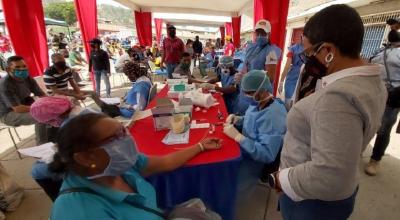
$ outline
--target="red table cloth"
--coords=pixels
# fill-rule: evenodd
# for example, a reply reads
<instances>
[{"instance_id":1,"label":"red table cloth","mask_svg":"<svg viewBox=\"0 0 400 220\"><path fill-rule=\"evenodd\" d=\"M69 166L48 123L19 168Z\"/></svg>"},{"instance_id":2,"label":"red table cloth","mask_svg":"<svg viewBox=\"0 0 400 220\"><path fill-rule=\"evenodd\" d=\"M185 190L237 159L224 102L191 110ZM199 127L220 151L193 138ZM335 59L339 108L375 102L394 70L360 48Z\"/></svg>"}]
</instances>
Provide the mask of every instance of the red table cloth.
<instances>
[{"instance_id":1,"label":"red table cloth","mask_svg":"<svg viewBox=\"0 0 400 220\"><path fill-rule=\"evenodd\" d=\"M161 142L169 131L170 130L160 131L155 131L153 120L153 117L149 117L138 121L131 127L131 133L135 139L140 152L146 155L155 155L162 156L189 146L194 145L206 137L215 137L223 140L221 149L202 153L186 163L187 166L200 165L205 164L216 163L239 158L241 154L239 146L235 141L228 137L223 132L223 125L215 126L215 130L213 134L209 134L209 129L191 129L190 132L189 144L171 145L167 145ZM227 112L222 95L218 93L212 95L220 105L210 107L206 112L201 111L205 108L201 108L202 110L198 111L193 110L192 119L197 121L197 123L208 123L212 124L224 122L227 116ZM155 106L155 101L157 98L166 97L168 90L168 86L165 86L157 95L153 101L149 104L148 108L151 108ZM218 110L221 112L224 118L220 120L218 118Z\"/></svg>"}]
</instances>

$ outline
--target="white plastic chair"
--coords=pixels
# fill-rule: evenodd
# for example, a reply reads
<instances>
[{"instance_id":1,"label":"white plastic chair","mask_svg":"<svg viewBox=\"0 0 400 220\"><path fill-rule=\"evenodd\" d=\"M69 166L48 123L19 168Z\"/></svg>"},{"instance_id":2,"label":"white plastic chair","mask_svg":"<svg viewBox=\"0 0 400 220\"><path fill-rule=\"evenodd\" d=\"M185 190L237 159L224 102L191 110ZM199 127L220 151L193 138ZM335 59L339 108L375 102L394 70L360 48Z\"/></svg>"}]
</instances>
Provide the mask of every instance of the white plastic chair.
<instances>
[{"instance_id":1,"label":"white plastic chair","mask_svg":"<svg viewBox=\"0 0 400 220\"><path fill-rule=\"evenodd\" d=\"M153 100L157 93L157 84L153 84L150 89L149 92L148 100L147 104L148 104Z\"/></svg>"},{"instance_id":2,"label":"white plastic chair","mask_svg":"<svg viewBox=\"0 0 400 220\"><path fill-rule=\"evenodd\" d=\"M22 159L22 157L18 150L18 148L14 137L11 131L11 129L13 129L19 141L21 141L21 139L18 133L17 132L16 127L12 126L9 126L4 124L0 122L0 132L1 130L5 130L7 129L11 139L14 145L14 147L18 155L19 159Z\"/></svg>"}]
</instances>

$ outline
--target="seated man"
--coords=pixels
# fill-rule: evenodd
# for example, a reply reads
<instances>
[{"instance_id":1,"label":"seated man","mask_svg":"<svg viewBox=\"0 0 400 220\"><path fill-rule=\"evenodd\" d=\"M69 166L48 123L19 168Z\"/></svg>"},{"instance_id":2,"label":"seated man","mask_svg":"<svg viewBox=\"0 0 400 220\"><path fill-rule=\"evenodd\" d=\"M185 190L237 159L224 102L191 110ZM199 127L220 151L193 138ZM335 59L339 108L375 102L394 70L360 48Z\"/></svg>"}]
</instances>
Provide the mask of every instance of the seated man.
<instances>
[{"instance_id":1,"label":"seated man","mask_svg":"<svg viewBox=\"0 0 400 220\"><path fill-rule=\"evenodd\" d=\"M180 78L192 78L192 74L190 69L191 63L191 56L188 52L184 52L183 54L182 52L182 57L180 62L179 64L174 70L173 74L179 74L180 76Z\"/></svg>"},{"instance_id":2,"label":"seated man","mask_svg":"<svg viewBox=\"0 0 400 220\"><path fill-rule=\"evenodd\" d=\"M251 97L252 101L245 114L244 117L233 115L229 115L226 121L227 123L224 128L224 133L231 138L240 144L243 157L240 167L238 177L238 191L239 201L245 201L241 198L246 198L246 195L250 195L257 183L257 180L261 177L264 165L271 165L278 169L276 160L279 160L279 153L283 144L283 138L286 132L286 120L287 112L284 104L281 100L273 98L272 91L272 86L266 73L260 70L252 70L245 75L241 83L241 87L246 96ZM242 128L240 133L235 127Z\"/></svg>"},{"instance_id":3,"label":"seated man","mask_svg":"<svg viewBox=\"0 0 400 220\"><path fill-rule=\"evenodd\" d=\"M126 62L133 61L135 57L135 55L137 55L133 49L131 48L129 48L123 55L118 58L115 64L115 69L117 73L121 73L123 72L123 68ZM135 59L138 60L138 59L139 58Z\"/></svg>"},{"instance_id":4,"label":"seated man","mask_svg":"<svg viewBox=\"0 0 400 220\"><path fill-rule=\"evenodd\" d=\"M6 125L13 126L30 125L35 124L36 144L42 144L47 142L47 137L46 126L37 122L30 114L30 105L35 102L32 96L31 98L31 92L36 96L42 97L46 95L40 88L36 82L29 74L26 63L25 63L23 58L19 56L11 56L7 61L7 71L8 75L5 77L0 79L0 121Z\"/></svg>"},{"instance_id":5,"label":"seated man","mask_svg":"<svg viewBox=\"0 0 400 220\"><path fill-rule=\"evenodd\" d=\"M67 66L71 67L72 74L73 76L73 78L78 85L79 86L85 86L83 85L78 84L83 81L82 80L82 79L78 72L78 71L73 68L71 66L69 59L70 54L68 50L66 49L60 49L60 53L64 58Z\"/></svg>"},{"instance_id":6,"label":"seated man","mask_svg":"<svg viewBox=\"0 0 400 220\"><path fill-rule=\"evenodd\" d=\"M140 65L136 63L132 62L127 62L123 68L124 74L128 77L130 81L134 83L132 87L129 91L125 98L124 103L120 107L121 116L131 118L135 110L144 110L147 106L148 98L150 89L152 85L151 81L147 76L147 72L146 68L140 67Z\"/></svg>"},{"instance_id":7,"label":"seated man","mask_svg":"<svg viewBox=\"0 0 400 220\"><path fill-rule=\"evenodd\" d=\"M84 100L84 94L80 91L79 87L75 81L73 77L72 69L66 65L65 59L63 55L59 53L54 53L51 57L53 65L46 69L44 76L44 81L47 91L49 95L60 95L71 96L79 100ZM68 88L68 82L72 86L73 90Z\"/></svg>"}]
</instances>

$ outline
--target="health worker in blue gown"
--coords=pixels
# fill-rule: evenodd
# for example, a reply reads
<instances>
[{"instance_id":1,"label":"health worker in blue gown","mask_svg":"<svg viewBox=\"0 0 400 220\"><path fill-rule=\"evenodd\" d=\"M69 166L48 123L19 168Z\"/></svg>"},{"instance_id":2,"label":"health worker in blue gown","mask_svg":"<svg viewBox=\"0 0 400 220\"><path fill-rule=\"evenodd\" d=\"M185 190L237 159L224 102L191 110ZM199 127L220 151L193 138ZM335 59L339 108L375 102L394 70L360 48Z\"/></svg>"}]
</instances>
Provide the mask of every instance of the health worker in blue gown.
<instances>
[{"instance_id":1,"label":"health worker in blue gown","mask_svg":"<svg viewBox=\"0 0 400 220\"><path fill-rule=\"evenodd\" d=\"M274 80L277 66L279 60L281 56L281 49L276 46L270 42L271 26L269 21L265 20L259 20L256 24L254 30L254 36L255 42L247 45L243 68L241 72L235 75L235 81L240 85L241 78L248 72L252 70L265 70L272 84ZM234 113L240 115L244 115L251 101L252 100L245 96L243 92L240 92L237 103Z\"/></svg>"},{"instance_id":2,"label":"health worker in blue gown","mask_svg":"<svg viewBox=\"0 0 400 220\"><path fill-rule=\"evenodd\" d=\"M239 171L238 192L238 196L247 195L254 189L265 165L271 164L278 160L277 156L279 153L283 144L283 138L286 131L286 120L287 112L284 103L279 99L274 98L272 94L272 86L265 72L261 70L252 70L243 77L241 84L241 88L245 95L251 100L250 105L244 116L233 115L229 115L224 126L224 133L231 138L240 144L243 157Z\"/></svg>"}]
</instances>

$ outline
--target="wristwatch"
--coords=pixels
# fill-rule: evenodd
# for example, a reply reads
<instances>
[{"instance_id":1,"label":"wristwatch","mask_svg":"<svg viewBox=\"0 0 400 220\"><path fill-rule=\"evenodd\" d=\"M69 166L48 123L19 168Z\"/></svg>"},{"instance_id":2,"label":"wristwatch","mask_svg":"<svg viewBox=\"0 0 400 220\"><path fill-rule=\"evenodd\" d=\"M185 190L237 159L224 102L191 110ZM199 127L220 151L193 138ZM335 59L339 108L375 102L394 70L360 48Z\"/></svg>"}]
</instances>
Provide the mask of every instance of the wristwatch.
<instances>
[{"instance_id":1,"label":"wristwatch","mask_svg":"<svg viewBox=\"0 0 400 220\"><path fill-rule=\"evenodd\" d=\"M275 176L274 174L269 174L268 177L268 182L269 186L273 189L275 189L276 185L276 181Z\"/></svg>"}]
</instances>

